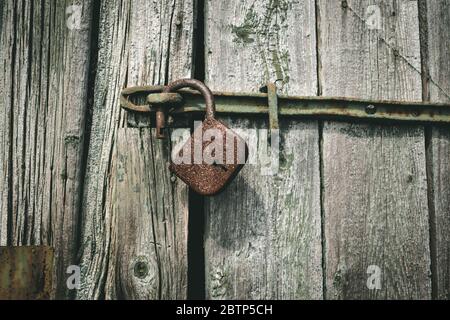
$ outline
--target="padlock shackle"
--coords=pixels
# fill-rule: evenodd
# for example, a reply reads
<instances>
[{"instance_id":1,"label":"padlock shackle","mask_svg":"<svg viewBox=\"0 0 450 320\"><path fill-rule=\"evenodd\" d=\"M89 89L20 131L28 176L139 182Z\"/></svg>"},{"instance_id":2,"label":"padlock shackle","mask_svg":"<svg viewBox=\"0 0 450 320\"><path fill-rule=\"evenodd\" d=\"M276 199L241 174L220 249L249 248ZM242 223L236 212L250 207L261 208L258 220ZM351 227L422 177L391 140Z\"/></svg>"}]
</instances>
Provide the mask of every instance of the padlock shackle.
<instances>
[{"instance_id":1,"label":"padlock shackle","mask_svg":"<svg viewBox=\"0 0 450 320\"><path fill-rule=\"evenodd\" d=\"M213 93L211 91L204 83L198 80L192 79L180 79L170 83L164 88L163 92L174 92L180 89L185 88L191 88L196 90L200 92L203 96L205 100L206 110L206 119L210 119L215 117L215 105Z\"/></svg>"}]
</instances>

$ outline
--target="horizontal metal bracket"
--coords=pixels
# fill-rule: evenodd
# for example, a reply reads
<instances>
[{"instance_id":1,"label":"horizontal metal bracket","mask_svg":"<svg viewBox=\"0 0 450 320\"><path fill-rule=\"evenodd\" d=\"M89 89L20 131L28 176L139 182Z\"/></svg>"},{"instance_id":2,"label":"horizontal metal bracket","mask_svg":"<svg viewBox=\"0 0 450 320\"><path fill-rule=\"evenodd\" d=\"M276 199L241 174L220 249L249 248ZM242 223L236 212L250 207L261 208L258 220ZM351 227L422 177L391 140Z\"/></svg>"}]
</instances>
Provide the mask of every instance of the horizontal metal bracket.
<instances>
[{"instance_id":1,"label":"horizontal metal bracket","mask_svg":"<svg viewBox=\"0 0 450 320\"><path fill-rule=\"evenodd\" d=\"M419 122L450 123L450 104L442 104L418 102L409 102L374 100L365 100L349 98L331 97L310 97L278 95L278 113L280 117L294 117L292 116L315 118L368 119ZM267 115L271 112L268 103L268 93L247 93L213 92L215 100L217 114ZM187 113L205 112L204 98L197 92L189 90L178 90L184 100L180 106L170 111L172 115ZM135 105L129 100L129 96L137 94L148 94L161 91L162 86L151 86L147 87L137 87L126 89L122 92L121 101L122 108L140 112L155 112L150 105L141 106Z\"/></svg>"}]
</instances>

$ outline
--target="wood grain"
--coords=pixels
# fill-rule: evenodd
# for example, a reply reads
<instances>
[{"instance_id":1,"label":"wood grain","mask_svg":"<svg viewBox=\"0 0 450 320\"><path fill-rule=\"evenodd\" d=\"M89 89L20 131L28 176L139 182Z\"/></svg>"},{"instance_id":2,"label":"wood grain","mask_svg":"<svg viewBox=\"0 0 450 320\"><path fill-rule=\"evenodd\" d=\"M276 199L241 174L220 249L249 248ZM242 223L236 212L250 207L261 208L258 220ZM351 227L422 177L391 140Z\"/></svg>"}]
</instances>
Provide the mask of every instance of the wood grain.
<instances>
[{"instance_id":1,"label":"wood grain","mask_svg":"<svg viewBox=\"0 0 450 320\"><path fill-rule=\"evenodd\" d=\"M318 121L305 122L294 120L282 119L280 133L280 171L274 175L262 175L266 163L247 164L231 185L221 195L206 200L205 258L206 262L206 297L212 299L322 299L319 150ZM279 79L280 92L299 95L317 95L315 41L315 16L314 1L293 2L287 1L206 1L206 83L214 90L257 92L259 87L267 82ZM249 145L251 149L257 146L263 151L267 135L268 119L241 119L225 118L226 122L235 128L254 129L260 136Z\"/></svg>"},{"instance_id":2,"label":"wood grain","mask_svg":"<svg viewBox=\"0 0 450 320\"><path fill-rule=\"evenodd\" d=\"M87 165L83 212L82 259L82 284L77 297L81 299L117 298L126 299L186 299L187 250L186 246L187 206L187 189L178 180L174 184L167 179L168 171L166 164L168 160L167 142L157 142L149 138L148 120L134 118L133 123L143 128L127 131L123 129L128 126L125 112L119 108L119 93L123 87L148 84L163 84L171 79L190 77L192 68L193 3L189 0L181 1L105 1L101 2L98 66L95 89L92 127ZM135 276L133 269L137 262L145 262L137 267L141 278ZM125 170L119 180L113 166ZM115 155L123 155L124 159L114 165ZM124 200L118 203L116 196ZM149 155L140 153L153 152Z\"/></svg>"},{"instance_id":3,"label":"wood grain","mask_svg":"<svg viewBox=\"0 0 450 320\"><path fill-rule=\"evenodd\" d=\"M167 154L170 154L171 146L168 142L155 139L155 129L120 128L117 134L117 145L113 158L111 192L112 230L111 258L109 268L106 291L110 297L133 299L186 299L187 281L187 252L186 245L187 241L188 199L185 186L169 173L166 166Z\"/></svg>"},{"instance_id":4,"label":"wood grain","mask_svg":"<svg viewBox=\"0 0 450 320\"><path fill-rule=\"evenodd\" d=\"M432 235L433 262L434 298L443 299L450 299L450 169L450 126L432 127L428 149L428 160L430 195L430 205L433 215L431 220L432 226ZM428 91L427 100L434 102L450 102L450 1L445 0L441 1L428 1L421 8L422 17L425 21L424 30L427 40L424 44L426 52L426 63L429 78L425 78L425 85Z\"/></svg>"},{"instance_id":5,"label":"wood grain","mask_svg":"<svg viewBox=\"0 0 450 320\"><path fill-rule=\"evenodd\" d=\"M431 295L429 234L425 161L425 139L423 126L394 126L325 122L323 130L323 202L325 233L326 299L429 299ZM328 96L342 96L378 99L421 100L420 52L417 1L334 1L318 0L320 78L322 95ZM369 290L367 284L371 264L381 269L381 288ZM368 7L375 4L380 9L380 25L374 24L374 9Z\"/></svg>"},{"instance_id":6,"label":"wood grain","mask_svg":"<svg viewBox=\"0 0 450 320\"><path fill-rule=\"evenodd\" d=\"M90 46L91 1L2 1L3 13L1 32L0 81L1 107L3 111L0 117L0 244L5 245L52 245L55 249L57 298L67 297L65 269L76 262L81 182L82 167L81 163L84 145L84 125L87 102L87 93ZM78 6L80 20L75 29L68 28L66 10L69 5Z\"/></svg>"},{"instance_id":7,"label":"wood grain","mask_svg":"<svg viewBox=\"0 0 450 320\"><path fill-rule=\"evenodd\" d=\"M74 292L66 289L67 266L80 263L82 270L82 288L75 294L78 299L183 299L187 297L188 188L168 172L167 165L172 143L155 139L149 118L124 112L117 101L122 87L165 83L176 78L192 77L195 35L195 0L101 0L100 8L98 49L91 43L94 1L69 0L13 1L0 1L0 108L5 111L0 114L0 246L47 245L55 248L55 286L57 298L71 298ZM428 132L420 125L329 122L281 118L279 170L275 175L264 175L266 163L248 164L223 194L206 199L205 258L206 298L211 299L341 299L450 299L450 162L450 132L448 126L430 126ZM211 89L254 93L268 81L277 81L281 94L341 96L378 99L450 101L450 1L429 1L388 0L222 1L205 0L205 78ZM251 147L265 154L268 118L222 117L231 127L259 131ZM381 267L381 290L367 288L368 269L372 264ZM98 60L95 71L89 58L94 54ZM85 122L89 118L93 126L87 132ZM95 84L89 77L96 72Z\"/></svg>"}]
</instances>

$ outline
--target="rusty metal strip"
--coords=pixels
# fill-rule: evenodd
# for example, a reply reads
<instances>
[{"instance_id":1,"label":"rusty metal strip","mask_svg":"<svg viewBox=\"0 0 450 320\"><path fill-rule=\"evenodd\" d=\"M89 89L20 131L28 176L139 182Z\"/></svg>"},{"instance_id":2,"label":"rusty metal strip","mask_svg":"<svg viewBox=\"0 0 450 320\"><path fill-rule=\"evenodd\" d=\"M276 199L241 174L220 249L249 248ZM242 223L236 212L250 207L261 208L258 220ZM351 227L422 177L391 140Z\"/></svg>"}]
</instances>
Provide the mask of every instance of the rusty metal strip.
<instances>
[{"instance_id":1,"label":"rusty metal strip","mask_svg":"<svg viewBox=\"0 0 450 320\"><path fill-rule=\"evenodd\" d=\"M279 114L278 106L278 102L277 89L276 84L272 83L268 83L267 86L268 101L269 115L269 128L272 129L279 129L279 125L278 112Z\"/></svg>"},{"instance_id":2,"label":"rusty metal strip","mask_svg":"<svg viewBox=\"0 0 450 320\"><path fill-rule=\"evenodd\" d=\"M358 119L370 119L419 122L450 123L450 104L442 104L418 102L405 102L376 100L378 101L333 97L309 97L278 95L278 114L282 117L296 117ZM216 104L216 114L234 114L265 115L269 114L268 94L264 93L249 94L245 93L213 92ZM173 115L186 113L205 112L204 100L199 93L188 90L178 90L183 98L183 104L172 112ZM123 108L130 110L148 112L154 112L150 106L135 106L129 99L131 95L147 94L158 91L161 87L140 87L138 91L136 88L126 89L126 98L122 96L121 101L127 100L125 104L121 103Z\"/></svg>"},{"instance_id":3,"label":"rusty metal strip","mask_svg":"<svg viewBox=\"0 0 450 320\"><path fill-rule=\"evenodd\" d=\"M54 253L52 248L44 246L32 246L28 247L0 247L0 300L45 300L53 298L53 290L52 286L53 280L53 259Z\"/></svg>"}]
</instances>

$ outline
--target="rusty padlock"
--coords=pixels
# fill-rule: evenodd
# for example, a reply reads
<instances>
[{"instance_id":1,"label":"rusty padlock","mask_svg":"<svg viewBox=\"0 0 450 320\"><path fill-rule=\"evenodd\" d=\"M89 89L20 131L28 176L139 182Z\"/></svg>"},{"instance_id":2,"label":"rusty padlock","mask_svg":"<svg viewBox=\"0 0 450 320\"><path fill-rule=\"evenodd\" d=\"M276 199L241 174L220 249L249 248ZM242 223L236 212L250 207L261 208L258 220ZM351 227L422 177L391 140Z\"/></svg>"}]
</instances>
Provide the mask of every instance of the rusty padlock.
<instances>
[{"instance_id":1,"label":"rusty padlock","mask_svg":"<svg viewBox=\"0 0 450 320\"><path fill-rule=\"evenodd\" d=\"M163 91L167 93L188 87L199 91L205 99L206 109L206 116L204 121L200 125L195 128L193 133L183 146L179 152L179 157L188 160L181 163L175 163L172 156L169 169L196 192L202 195L214 195L220 192L237 174L241 170L248 158L248 147L245 141L223 123L215 118L215 104L213 94L207 86L198 80L190 79L182 79L170 83Z\"/></svg>"}]
</instances>

